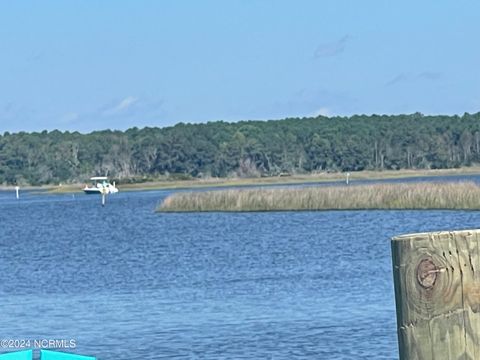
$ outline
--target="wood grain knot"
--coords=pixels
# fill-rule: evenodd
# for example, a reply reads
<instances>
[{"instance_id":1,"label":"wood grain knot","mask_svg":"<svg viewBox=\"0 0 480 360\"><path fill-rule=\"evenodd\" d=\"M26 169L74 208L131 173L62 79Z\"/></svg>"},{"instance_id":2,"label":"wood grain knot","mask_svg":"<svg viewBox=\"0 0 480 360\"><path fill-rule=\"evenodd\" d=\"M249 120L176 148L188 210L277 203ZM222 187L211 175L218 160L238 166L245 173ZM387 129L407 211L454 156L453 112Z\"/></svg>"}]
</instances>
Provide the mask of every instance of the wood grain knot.
<instances>
[{"instance_id":1,"label":"wood grain knot","mask_svg":"<svg viewBox=\"0 0 480 360\"><path fill-rule=\"evenodd\" d=\"M423 288L428 289L432 288L435 284L435 283L439 270L430 257L422 260L417 267L417 279L419 283Z\"/></svg>"}]
</instances>

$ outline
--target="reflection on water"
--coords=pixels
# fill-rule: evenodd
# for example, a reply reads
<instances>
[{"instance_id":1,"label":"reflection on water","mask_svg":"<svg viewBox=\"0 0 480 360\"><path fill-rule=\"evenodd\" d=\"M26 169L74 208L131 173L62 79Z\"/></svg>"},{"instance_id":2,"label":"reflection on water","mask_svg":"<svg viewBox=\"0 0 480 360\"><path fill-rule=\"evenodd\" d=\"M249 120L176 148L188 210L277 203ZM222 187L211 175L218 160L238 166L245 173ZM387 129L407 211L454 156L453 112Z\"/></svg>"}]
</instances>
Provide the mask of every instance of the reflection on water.
<instances>
[{"instance_id":1,"label":"reflection on water","mask_svg":"<svg viewBox=\"0 0 480 360\"><path fill-rule=\"evenodd\" d=\"M100 359L158 359L162 358L249 359L391 359L397 357L397 346L389 237L402 233L446 229L476 228L479 224L480 213L456 211L355 211L252 213L154 214L155 205L168 193L153 191L112 195L103 209L97 196L37 195L24 192L18 202L12 193L0 192L0 306L2 310L1 337L19 339L77 339L77 353L96 355Z\"/></svg>"}]
</instances>

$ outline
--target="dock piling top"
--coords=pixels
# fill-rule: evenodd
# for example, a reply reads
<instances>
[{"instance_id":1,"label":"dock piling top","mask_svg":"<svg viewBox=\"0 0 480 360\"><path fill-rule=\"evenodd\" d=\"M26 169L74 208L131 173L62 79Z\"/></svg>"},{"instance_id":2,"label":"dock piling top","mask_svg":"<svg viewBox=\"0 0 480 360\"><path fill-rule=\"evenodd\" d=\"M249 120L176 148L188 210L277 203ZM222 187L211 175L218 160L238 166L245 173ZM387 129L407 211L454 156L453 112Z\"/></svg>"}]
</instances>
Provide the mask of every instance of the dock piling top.
<instances>
[{"instance_id":1,"label":"dock piling top","mask_svg":"<svg viewBox=\"0 0 480 360\"><path fill-rule=\"evenodd\" d=\"M397 325L400 359L480 359L480 230L464 230L401 235L393 238L391 243L392 247L393 269L397 315Z\"/></svg>"}]
</instances>

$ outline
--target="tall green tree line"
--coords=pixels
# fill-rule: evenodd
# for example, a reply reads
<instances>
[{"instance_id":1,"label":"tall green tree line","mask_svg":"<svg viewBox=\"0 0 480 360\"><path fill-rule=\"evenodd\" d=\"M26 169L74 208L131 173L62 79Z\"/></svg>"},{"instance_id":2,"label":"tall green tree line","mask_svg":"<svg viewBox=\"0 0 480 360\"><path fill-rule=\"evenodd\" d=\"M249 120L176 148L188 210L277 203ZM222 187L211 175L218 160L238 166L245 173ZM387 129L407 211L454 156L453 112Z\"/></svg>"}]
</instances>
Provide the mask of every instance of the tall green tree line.
<instances>
[{"instance_id":1,"label":"tall green tree line","mask_svg":"<svg viewBox=\"0 0 480 360\"><path fill-rule=\"evenodd\" d=\"M204 124L184 124L163 128L132 128L126 131L98 131L87 134L75 132L48 131L29 133L22 132L11 134L6 132L0 136L0 184L41 184L84 181L91 176L107 174L115 179L134 181L157 178L164 175L186 177L267 176L285 173L303 173L323 171L350 171L383 169L450 168L480 163L480 113L457 116L426 116L416 113L408 115L383 116L375 115L369 116L298 118L271 121L211 122Z\"/></svg>"}]
</instances>

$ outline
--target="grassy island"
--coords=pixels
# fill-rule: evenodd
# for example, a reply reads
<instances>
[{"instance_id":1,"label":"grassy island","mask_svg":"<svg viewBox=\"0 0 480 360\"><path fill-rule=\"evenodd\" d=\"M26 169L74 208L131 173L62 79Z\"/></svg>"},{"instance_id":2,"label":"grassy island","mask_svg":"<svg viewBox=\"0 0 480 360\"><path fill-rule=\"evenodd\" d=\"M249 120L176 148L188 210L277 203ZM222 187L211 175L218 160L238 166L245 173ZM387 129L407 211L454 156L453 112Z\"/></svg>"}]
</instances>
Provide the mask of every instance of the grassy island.
<instances>
[{"instance_id":1,"label":"grassy island","mask_svg":"<svg viewBox=\"0 0 480 360\"><path fill-rule=\"evenodd\" d=\"M164 212L197 212L220 211L230 212L243 211L278 211L301 210L343 210L366 209L440 209L473 210L480 209L480 187L472 182L444 183L376 184L349 186L321 186L317 187L234 189L207 191L198 191L175 193L167 197L159 206L157 211Z\"/></svg>"}]
</instances>

